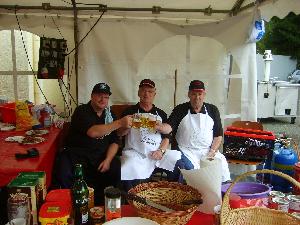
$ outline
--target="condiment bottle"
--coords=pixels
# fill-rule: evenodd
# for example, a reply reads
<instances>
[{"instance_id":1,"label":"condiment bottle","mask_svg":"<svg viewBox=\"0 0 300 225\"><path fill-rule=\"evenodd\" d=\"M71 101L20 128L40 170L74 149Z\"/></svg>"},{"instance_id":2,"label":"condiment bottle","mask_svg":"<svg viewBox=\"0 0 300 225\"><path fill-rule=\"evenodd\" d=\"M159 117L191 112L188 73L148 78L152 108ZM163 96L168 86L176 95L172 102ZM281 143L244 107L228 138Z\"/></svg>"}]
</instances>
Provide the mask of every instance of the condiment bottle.
<instances>
[{"instance_id":1,"label":"condiment bottle","mask_svg":"<svg viewBox=\"0 0 300 225\"><path fill-rule=\"evenodd\" d=\"M105 217L106 221L109 221L116 218L120 218L121 216L121 193L119 189L117 188L112 187L108 187L104 190L105 198Z\"/></svg>"}]
</instances>

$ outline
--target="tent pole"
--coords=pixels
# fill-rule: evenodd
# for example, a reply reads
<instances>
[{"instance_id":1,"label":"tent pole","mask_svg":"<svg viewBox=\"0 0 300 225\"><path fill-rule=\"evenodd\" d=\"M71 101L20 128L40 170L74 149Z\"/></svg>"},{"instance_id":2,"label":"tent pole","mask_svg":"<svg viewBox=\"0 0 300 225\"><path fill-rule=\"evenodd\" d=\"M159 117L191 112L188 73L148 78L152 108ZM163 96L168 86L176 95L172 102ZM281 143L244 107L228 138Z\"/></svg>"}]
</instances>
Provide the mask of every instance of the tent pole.
<instances>
[{"instance_id":1,"label":"tent pole","mask_svg":"<svg viewBox=\"0 0 300 225\"><path fill-rule=\"evenodd\" d=\"M174 105L173 109L176 105L176 101L177 87L177 68L175 71L175 77L174 81L175 83L174 94L174 98L173 103Z\"/></svg>"},{"instance_id":2,"label":"tent pole","mask_svg":"<svg viewBox=\"0 0 300 225\"><path fill-rule=\"evenodd\" d=\"M75 56L74 54L75 60L75 68L76 86L76 100L78 106L78 50L79 52L78 45L78 12L76 6L76 1L74 0L72 0L73 9L74 17L74 34L75 52Z\"/></svg>"}]
</instances>

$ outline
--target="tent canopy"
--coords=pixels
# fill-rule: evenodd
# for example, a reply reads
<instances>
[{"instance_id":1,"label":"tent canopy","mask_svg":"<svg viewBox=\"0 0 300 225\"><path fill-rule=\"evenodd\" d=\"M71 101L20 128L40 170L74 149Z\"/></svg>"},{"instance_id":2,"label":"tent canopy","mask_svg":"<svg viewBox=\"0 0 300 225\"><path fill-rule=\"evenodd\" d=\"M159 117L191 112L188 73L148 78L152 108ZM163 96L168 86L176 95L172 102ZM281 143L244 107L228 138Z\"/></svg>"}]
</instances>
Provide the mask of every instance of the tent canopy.
<instances>
[{"instance_id":1,"label":"tent canopy","mask_svg":"<svg viewBox=\"0 0 300 225\"><path fill-rule=\"evenodd\" d=\"M291 11L299 14L299 1L295 0L237 0L200 0L178 1L160 0L104 0L100 1L96 0L75 0L77 9L79 9L78 14L80 16L86 15L90 16L94 16L100 13L103 9L107 10L104 18L114 18L118 17L123 18L156 19L193 21L202 22L210 22L223 20L233 15L236 15L243 12L248 12L257 4L265 14L265 20L275 15L281 17L281 18ZM72 6L72 0L12 0L2 0L0 4L0 13L11 13L11 7L17 6L19 13L42 13L44 12L56 14L62 16L73 16Z\"/></svg>"},{"instance_id":2,"label":"tent canopy","mask_svg":"<svg viewBox=\"0 0 300 225\"><path fill-rule=\"evenodd\" d=\"M187 100L187 88L191 79L200 79L205 82L208 90L207 101L218 105L224 120L229 119L256 120L256 110L257 106L256 95L256 43L246 43L249 30L253 20L253 11L255 4L260 10L263 18L268 20L273 16L283 17L291 11L300 14L300 7L299 0L201 0L179 1L159 0L105 0L101 1L89 0L78 0L76 5L78 17L78 30L79 40L83 38L95 24L95 27L79 47L78 74L78 80L73 77L71 81L72 86L71 93L76 93L75 89L78 85L78 101L83 103L89 100L91 90L94 84L101 81L107 82L112 88L112 104L119 103L132 103L138 101L137 92L137 87L140 80L146 78L152 78L157 84L157 93L155 104L169 113L174 106ZM0 30L13 28L18 29L14 12L18 15L23 29L39 35L60 38L57 26L68 42L69 50L74 47L74 39L73 6L71 0L45 0L41 1L33 0L2 0L0 4ZM103 11L105 12L99 23L95 23Z\"/></svg>"}]
</instances>

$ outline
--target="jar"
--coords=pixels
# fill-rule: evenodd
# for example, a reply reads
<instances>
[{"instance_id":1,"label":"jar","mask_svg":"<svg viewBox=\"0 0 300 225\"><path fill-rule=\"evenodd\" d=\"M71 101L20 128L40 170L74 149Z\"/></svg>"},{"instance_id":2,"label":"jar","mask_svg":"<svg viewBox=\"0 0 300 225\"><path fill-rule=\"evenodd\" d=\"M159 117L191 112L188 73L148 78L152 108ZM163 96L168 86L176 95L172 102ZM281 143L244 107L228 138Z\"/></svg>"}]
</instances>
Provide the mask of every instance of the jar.
<instances>
[{"instance_id":1,"label":"jar","mask_svg":"<svg viewBox=\"0 0 300 225\"><path fill-rule=\"evenodd\" d=\"M108 221L109 221L116 218L120 218L121 216L121 193L119 189L117 188L112 187L108 187L104 189L105 199L105 220Z\"/></svg>"},{"instance_id":2,"label":"jar","mask_svg":"<svg viewBox=\"0 0 300 225\"><path fill-rule=\"evenodd\" d=\"M9 222L14 220L17 219L21 219L25 222L21 224L29 224L30 219L30 209L29 204L28 195L24 193L17 193L15 194L11 194L7 201L7 206L8 220Z\"/></svg>"},{"instance_id":3,"label":"jar","mask_svg":"<svg viewBox=\"0 0 300 225\"><path fill-rule=\"evenodd\" d=\"M104 223L105 222L104 219L104 208L102 207L94 207L90 209L90 219L91 217L90 225L100 225Z\"/></svg>"},{"instance_id":4,"label":"jar","mask_svg":"<svg viewBox=\"0 0 300 225\"><path fill-rule=\"evenodd\" d=\"M295 181L296 179L299 183L300 181L300 162L299 162L295 164L294 167L294 175ZM296 195L300 195L300 188L299 188L295 186L293 188L293 193Z\"/></svg>"},{"instance_id":5,"label":"jar","mask_svg":"<svg viewBox=\"0 0 300 225\"><path fill-rule=\"evenodd\" d=\"M88 207L90 209L94 207L94 189L90 187L88 187L89 194Z\"/></svg>"}]
</instances>

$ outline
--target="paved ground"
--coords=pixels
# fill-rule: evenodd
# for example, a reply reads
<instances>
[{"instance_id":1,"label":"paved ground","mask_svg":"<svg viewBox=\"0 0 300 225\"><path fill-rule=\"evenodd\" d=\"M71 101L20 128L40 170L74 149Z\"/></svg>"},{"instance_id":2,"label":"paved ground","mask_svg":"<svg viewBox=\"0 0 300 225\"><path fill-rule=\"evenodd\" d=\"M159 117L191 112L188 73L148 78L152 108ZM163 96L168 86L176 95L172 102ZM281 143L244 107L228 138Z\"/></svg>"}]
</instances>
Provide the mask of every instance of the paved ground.
<instances>
[{"instance_id":1,"label":"paved ground","mask_svg":"<svg viewBox=\"0 0 300 225\"><path fill-rule=\"evenodd\" d=\"M261 119L260 123L261 122L263 124L264 130L273 131L275 134L277 136L281 134L286 134L286 136L292 138L298 146L300 143L300 118L296 118L295 123L296 124L292 124L289 122L291 122L290 118L268 118L266 119Z\"/></svg>"}]
</instances>

